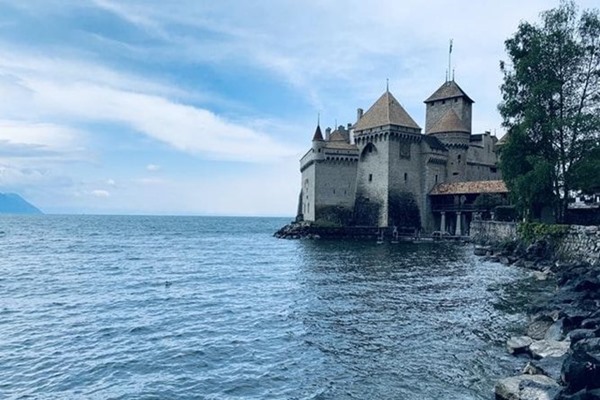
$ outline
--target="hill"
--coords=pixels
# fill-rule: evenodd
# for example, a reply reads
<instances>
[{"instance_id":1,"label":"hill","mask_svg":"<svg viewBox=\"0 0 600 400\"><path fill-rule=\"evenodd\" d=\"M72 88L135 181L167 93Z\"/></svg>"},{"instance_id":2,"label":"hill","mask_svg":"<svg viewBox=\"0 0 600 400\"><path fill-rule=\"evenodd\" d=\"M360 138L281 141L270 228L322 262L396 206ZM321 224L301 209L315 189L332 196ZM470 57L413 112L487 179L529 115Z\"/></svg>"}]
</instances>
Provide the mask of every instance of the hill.
<instances>
[{"instance_id":1,"label":"hill","mask_svg":"<svg viewBox=\"0 0 600 400\"><path fill-rule=\"evenodd\" d=\"M28 202L19 195L14 193L0 193L0 214L43 214L42 211L37 208Z\"/></svg>"}]
</instances>

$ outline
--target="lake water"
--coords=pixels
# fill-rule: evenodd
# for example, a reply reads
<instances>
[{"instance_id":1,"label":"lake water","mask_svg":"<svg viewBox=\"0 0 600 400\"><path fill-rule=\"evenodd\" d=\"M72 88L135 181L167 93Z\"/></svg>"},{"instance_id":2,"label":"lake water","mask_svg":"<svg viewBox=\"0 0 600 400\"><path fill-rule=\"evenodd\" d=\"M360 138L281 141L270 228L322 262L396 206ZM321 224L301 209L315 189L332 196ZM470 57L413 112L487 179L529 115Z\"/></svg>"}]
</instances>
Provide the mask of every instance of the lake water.
<instances>
[{"instance_id":1,"label":"lake water","mask_svg":"<svg viewBox=\"0 0 600 400\"><path fill-rule=\"evenodd\" d=\"M0 399L491 399L494 380L512 374L521 363L507 355L503 345L508 334L522 326L519 298L510 287L524 273L511 267L485 262L472 255L472 247L458 244L383 244L354 241L293 241L273 239L272 233L289 220L276 218L157 217L129 216L2 216L0 220Z\"/></svg>"}]
</instances>

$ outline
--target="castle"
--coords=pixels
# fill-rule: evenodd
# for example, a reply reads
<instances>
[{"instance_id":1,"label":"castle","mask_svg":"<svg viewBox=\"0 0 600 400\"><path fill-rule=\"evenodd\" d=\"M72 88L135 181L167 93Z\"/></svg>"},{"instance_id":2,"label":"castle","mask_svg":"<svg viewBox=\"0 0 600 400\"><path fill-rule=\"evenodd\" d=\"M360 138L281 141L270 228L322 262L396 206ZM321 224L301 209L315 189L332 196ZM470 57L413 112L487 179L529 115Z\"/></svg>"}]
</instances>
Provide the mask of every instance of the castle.
<instances>
[{"instance_id":1,"label":"castle","mask_svg":"<svg viewBox=\"0 0 600 400\"><path fill-rule=\"evenodd\" d=\"M425 133L387 88L381 96L366 112L358 108L356 124L337 127L333 132L329 127L324 134L318 124L314 134L311 148L300 160L302 183L298 207L298 220L327 222L336 224L387 227L410 224L427 232L439 231L459 235L467 233L470 220L475 217L477 210L472 203L480 193L507 193L497 165L497 138L489 133L472 134L472 106L474 102L454 80L448 80L424 101L426 109ZM415 215L406 217L403 213L408 204Z\"/></svg>"}]
</instances>

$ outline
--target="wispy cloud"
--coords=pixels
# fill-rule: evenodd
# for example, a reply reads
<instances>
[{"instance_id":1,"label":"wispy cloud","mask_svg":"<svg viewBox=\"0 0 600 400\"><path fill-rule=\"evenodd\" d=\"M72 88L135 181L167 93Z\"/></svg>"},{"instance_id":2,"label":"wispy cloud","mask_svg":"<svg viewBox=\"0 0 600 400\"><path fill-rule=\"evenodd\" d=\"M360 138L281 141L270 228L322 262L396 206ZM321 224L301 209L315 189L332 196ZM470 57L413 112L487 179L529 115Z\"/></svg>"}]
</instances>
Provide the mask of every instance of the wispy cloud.
<instances>
[{"instance_id":1,"label":"wispy cloud","mask_svg":"<svg viewBox=\"0 0 600 400\"><path fill-rule=\"evenodd\" d=\"M91 66L84 67L81 62L74 62L36 59L36 63L46 66L44 68L31 70L34 61L28 58L18 59L12 58L0 62L0 66L15 76L13 89L21 91L23 99L20 109L35 109L38 117L59 120L64 123L93 121L98 122L117 122L180 150L204 157L240 161L261 162L293 154L297 151L281 143L267 134L225 119L206 109L187 104L183 104L169 98L169 92L178 92L150 82L146 84L142 79L130 79L103 67ZM90 79L77 72L68 79L55 76L57 71L93 71ZM63 135L57 127L49 137L59 141ZM26 134L38 136L44 132L30 125L31 132ZM12 138L20 136L12 133L18 126L11 126L7 135Z\"/></svg>"}]
</instances>

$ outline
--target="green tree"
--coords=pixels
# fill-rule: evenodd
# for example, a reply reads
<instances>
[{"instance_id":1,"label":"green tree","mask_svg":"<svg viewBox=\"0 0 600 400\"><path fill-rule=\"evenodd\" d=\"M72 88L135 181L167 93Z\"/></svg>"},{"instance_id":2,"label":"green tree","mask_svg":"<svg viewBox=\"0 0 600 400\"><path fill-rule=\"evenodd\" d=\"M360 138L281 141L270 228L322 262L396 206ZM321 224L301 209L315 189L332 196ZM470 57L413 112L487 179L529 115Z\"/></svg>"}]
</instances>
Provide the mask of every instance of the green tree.
<instances>
[{"instance_id":1,"label":"green tree","mask_svg":"<svg viewBox=\"0 0 600 400\"><path fill-rule=\"evenodd\" d=\"M499 107L508 136L501 152L501 167L503 176L522 215L529 218L541 207L551 206L558 221L564 220L570 192L581 183L577 172L580 165L587 165L584 160L594 159L594 149L599 147L600 129L600 21L598 10L585 10L580 14L572 1L562 1L559 7L542 13L540 23L521 22L516 33L505 42L506 49L509 61L499 63L504 76L501 88L503 100Z\"/></svg>"}]
</instances>

